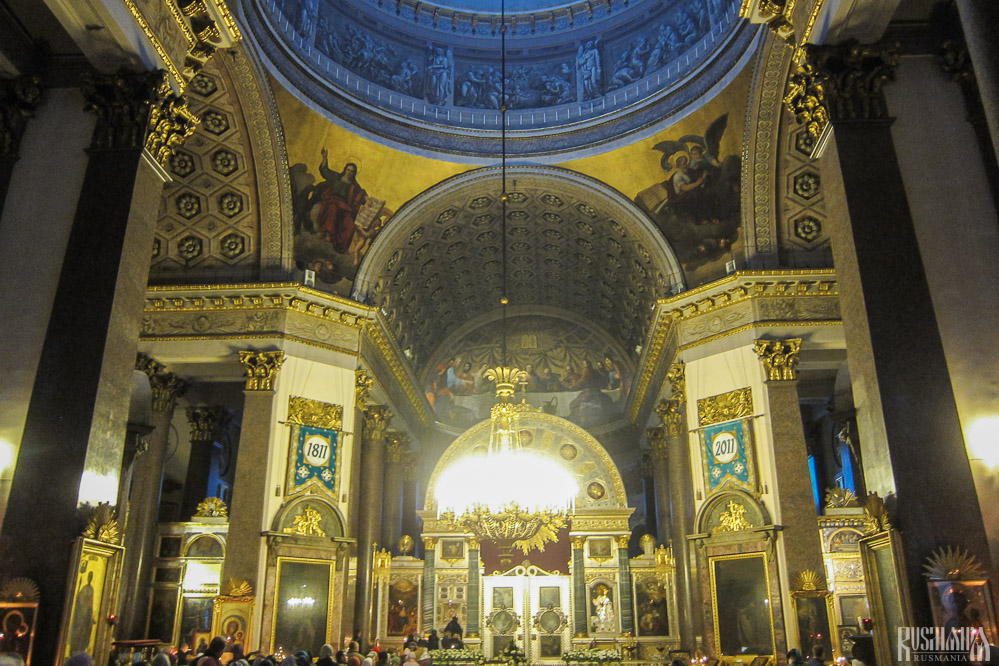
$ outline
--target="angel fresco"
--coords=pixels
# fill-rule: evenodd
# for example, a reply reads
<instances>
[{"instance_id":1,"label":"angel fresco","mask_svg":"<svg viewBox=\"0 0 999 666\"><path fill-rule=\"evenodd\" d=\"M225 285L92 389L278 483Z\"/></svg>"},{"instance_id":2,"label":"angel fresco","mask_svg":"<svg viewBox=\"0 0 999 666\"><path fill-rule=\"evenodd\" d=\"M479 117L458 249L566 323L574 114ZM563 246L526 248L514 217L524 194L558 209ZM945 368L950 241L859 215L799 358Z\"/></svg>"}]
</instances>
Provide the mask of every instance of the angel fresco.
<instances>
[{"instance_id":1,"label":"angel fresco","mask_svg":"<svg viewBox=\"0 0 999 666\"><path fill-rule=\"evenodd\" d=\"M661 163L666 179L638 193L636 203L649 214L670 242L686 269L692 270L727 253L738 238L740 219L739 195L741 172L740 158L736 154L719 159L719 147L728 122L726 113L711 123L702 135L687 134L675 140L659 141L652 149L662 153Z\"/></svg>"},{"instance_id":2,"label":"angel fresco","mask_svg":"<svg viewBox=\"0 0 999 666\"><path fill-rule=\"evenodd\" d=\"M313 270L320 281L332 285L343 279L352 280L363 256L392 213L382 201L368 195L358 181L358 165L351 162L346 163L340 173L329 167L329 154L325 146L321 151L321 159L318 170L322 179L318 183L305 164L296 164L291 169L294 198L295 257L299 268Z\"/></svg>"}]
</instances>

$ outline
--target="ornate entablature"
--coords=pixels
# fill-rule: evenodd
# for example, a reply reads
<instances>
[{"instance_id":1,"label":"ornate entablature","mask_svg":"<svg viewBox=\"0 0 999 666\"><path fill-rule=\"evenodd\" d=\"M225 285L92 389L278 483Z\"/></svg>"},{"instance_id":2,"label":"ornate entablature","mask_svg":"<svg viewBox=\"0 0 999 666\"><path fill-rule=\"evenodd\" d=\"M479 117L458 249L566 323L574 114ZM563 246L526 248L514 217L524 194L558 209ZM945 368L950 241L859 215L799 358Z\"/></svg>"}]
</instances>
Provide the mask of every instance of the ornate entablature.
<instances>
[{"instance_id":1,"label":"ornate entablature","mask_svg":"<svg viewBox=\"0 0 999 666\"><path fill-rule=\"evenodd\" d=\"M652 401L665 381L667 362L681 352L730 336L762 329L809 326L837 325L841 322L837 282L833 269L816 270L755 271L739 272L709 285L658 302L648 348L641 360L638 381L628 414L634 423L652 407Z\"/></svg>"},{"instance_id":2,"label":"ornate entablature","mask_svg":"<svg viewBox=\"0 0 999 666\"><path fill-rule=\"evenodd\" d=\"M376 2L372 0L302 2L294 0L242 0L245 22L278 74L318 107L342 119L403 143L451 153L493 155L499 152L500 18L496 6L479 3ZM739 19L736 1L639 0L622 5L608 2L525 3L507 12L507 151L511 154L534 154L564 151L605 142L650 125L697 100L728 74L744 56L757 33L752 25Z\"/></svg>"},{"instance_id":3,"label":"ornate entablature","mask_svg":"<svg viewBox=\"0 0 999 666\"><path fill-rule=\"evenodd\" d=\"M267 341L290 341L358 358L383 370L393 378L391 392L397 391L399 400L411 406L416 416L424 425L430 422L429 407L401 350L385 324L383 316L374 308L292 283L191 287L151 287L148 292L141 324L141 342L151 344L215 341L224 344L217 350L220 357L228 353L230 342L253 340L256 347ZM203 346L201 354L210 353Z\"/></svg>"}]
</instances>

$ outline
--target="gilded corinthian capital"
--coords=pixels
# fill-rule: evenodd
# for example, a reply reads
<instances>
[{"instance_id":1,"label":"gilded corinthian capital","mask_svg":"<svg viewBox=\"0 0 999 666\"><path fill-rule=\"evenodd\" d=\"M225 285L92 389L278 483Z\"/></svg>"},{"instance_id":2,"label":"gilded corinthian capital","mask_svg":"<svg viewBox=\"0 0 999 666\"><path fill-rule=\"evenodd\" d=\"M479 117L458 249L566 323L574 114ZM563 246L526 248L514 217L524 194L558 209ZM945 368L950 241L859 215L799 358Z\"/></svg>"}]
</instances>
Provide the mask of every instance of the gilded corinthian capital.
<instances>
[{"instance_id":1,"label":"gilded corinthian capital","mask_svg":"<svg viewBox=\"0 0 999 666\"><path fill-rule=\"evenodd\" d=\"M226 417L223 408L215 406L193 407L186 410L191 431L190 435L192 441L216 441Z\"/></svg>"},{"instance_id":2,"label":"gilded corinthian capital","mask_svg":"<svg viewBox=\"0 0 999 666\"><path fill-rule=\"evenodd\" d=\"M16 157L22 137L28 122L41 98L41 80L35 76L22 76L12 79L0 79L0 157Z\"/></svg>"},{"instance_id":3,"label":"gilded corinthian capital","mask_svg":"<svg viewBox=\"0 0 999 666\"><path fill-rule=\"evenodd\" d=\"M283 351L239 351L239 359L243 365L246 379L245 390L250 391L273 391L273 383L278 371L285 360L285 355Z\"/></svg>"},{"instance_id":4,"label":"gilded corinthian capital","mask_svg":"<svg viewBox=\"0 0 999 666\"><path fill-rule=\"evenodd\" d=\"M805 45L798 53L797 63L790 76L784 102L800 124L805 124L810 134L818 138L830 122L845 121L880 120L889 118L883 91L885 83L894 77L894 69L899 63L899 44L861 45L853 42L842 45L832 46Z\"/></svg>"},{"instance_id":5,"label":"gilded corinthian capital","mask_svg":"<svg viewBox=\"0 0 999 666\"><path fill-rule=\"evenodd\" d=\"M670 383L672 392L671 399L681 404L686 403L685 366L683 362L671 364L667 372L666 379Z\"/></svg>"},{"instance_id":6,"label":"gilded corinthian capital","mask_svg":"<svg viewBox=\"0 0 999 666\"><path fill-rule=\"evenodd\" d=\"M174 374L166 371L166 367L145 354L138 353L136 363L136 369L143 372L148 376L152 393L152 410L158 412L172 412L177 399L186 389L186 384Z\"/></svg>"},{"instance_id":7,"label":"gilded corinthian capital","mask_svg":"<svg viewBox=\"0 0 999 666\"><path fill-rule=\"evenodd\" d=\"M380 439L384 437L386 429L393 416L392 412L385 405L372 405L364 408L364 440Z\"/></svg>"},{"instance_id":8,"label":"gilded corinthian capital","mask_svg":"<svg viewBox=\"0 0 999 666\"><path fill-rule=\"evenodd\" d=\"M404 433L396 431L386 433L386 462L391 463L402 463L406 461L409 455L409 437Z\"/></svg>"},{"instance_id":9,"label":"gilded corinthian capital","mask_svg":"<svg viewBox=\"0 0 999 666\"><path fill-rule=\"evenodd\" d=\"M796 368L802 340L797 338L782 340L756 340L754 348L766 372L768 381L791 381L796 379Z\"/></svg>"},{"instance_id":10,"label":"gilded corinthian capital","mask_svg":"<svg viewBox=\"0 0 999 666\"><path fill-rule=\"evenodd\" d=\"M661 426L656 428L649 428L647 431L647 438L650 444L652 452L652 456L654 460L668 460L668 444L665 431Z\"/></svg>"},{"instance_id":11,"label":"gilded corinthian capital","mask_svg":"<svg viewBox=\"0 0 999 666\"><path fill-rule=\"evenodd\" d=\"M683 430L683 402L675 399L661 401L655 410L660 419L667 434L674 436L682 434Z\"/></svg>"}]
</instances>

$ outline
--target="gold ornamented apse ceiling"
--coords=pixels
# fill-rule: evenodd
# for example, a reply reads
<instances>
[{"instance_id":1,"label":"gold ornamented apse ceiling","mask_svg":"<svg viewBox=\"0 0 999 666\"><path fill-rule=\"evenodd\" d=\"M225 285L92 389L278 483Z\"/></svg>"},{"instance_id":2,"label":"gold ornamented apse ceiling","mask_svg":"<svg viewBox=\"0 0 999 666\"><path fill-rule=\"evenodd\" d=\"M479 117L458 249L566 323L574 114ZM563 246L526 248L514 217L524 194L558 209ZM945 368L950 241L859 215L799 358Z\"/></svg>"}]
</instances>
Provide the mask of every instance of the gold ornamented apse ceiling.
<instances>
[{"instance_id":1,"label":"gold ornamented apse ceiling","mask_svg":"<svg viewBox=\"0 0 999 666\"><path fill-rule=\"evenodd\" d=\"M554 309L586 318L635 358L645 338L656 298L667 296L682 279L681 268L671 249L646 216L630 201L605 184L572 171L551 167L508 167L507 239L507 274L510 303L522 313ZM437 347L461 325L500 308L504 265L501 234L500 169L486 168L468 172L435 185L399 210L364 260L355 282L354 297L381 307L402 346L409 349L419 374Z\"/></svg>"}]
</instances>

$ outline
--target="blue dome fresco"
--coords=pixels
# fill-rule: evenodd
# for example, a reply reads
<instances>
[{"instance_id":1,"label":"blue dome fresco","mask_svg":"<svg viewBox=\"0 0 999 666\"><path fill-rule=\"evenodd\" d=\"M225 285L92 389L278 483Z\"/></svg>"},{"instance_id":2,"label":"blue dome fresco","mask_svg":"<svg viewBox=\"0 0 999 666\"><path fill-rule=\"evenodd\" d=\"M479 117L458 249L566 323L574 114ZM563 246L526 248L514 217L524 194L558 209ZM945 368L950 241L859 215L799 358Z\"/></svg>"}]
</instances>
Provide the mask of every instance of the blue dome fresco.
<instances>
[{"instance_id":1,"label":"blue dome fresco","mask_svg":"<svg viewBox=\"0 0 999 666\"><path fill-rule=\"evenodd\" d=\"M313 107L381 136L432 151L469 155L494 155L499 152L500 105L503 101L499 1L441 0L434 2L371 0L242 0L248 26L269 58L271 68ZM695 101L730 72L756 35L756 29L738 18L739 0L623 0L585 1L507 0L506 80L508 151L512 156L557 153L595 145L650 125Z\"/></svg>"}]
</instances>

